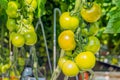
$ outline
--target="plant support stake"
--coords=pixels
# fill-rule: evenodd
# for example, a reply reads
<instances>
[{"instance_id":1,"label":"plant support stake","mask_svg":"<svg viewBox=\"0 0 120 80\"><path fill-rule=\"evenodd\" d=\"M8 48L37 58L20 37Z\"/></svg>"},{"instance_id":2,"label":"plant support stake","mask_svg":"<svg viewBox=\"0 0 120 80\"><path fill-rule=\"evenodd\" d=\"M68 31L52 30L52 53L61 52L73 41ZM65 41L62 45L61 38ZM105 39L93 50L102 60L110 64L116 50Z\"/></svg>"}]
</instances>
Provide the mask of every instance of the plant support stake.
<instances>
[{"instance_id":1,"label":"plant support stake","mask_svg":"<svg viewBox=\"0 0 120 80\"><path fill-rule=\"evenodd\" d=\"M41 19L40 17L36 25L35 30L37 30L39 23L41 26L42 32L43 34L44 42L46 46L45 45L47 57L48 58L48 62L50 69L51 75L52 73L52 67L49 54L47 43L45 33L43 24Z\"/></svg>"},{"instance_id":2,"label":"plant support stake","mask_svg":"<svg viewBox=\"0 0 120 80\"><path fill-rule=\"evenodd\" d=\"M54 30L53 37L53 62L54 60L53 65L53 70L57 69L56 68L56 14L57 10L60 16L61 14L61 12L59 8L55 8L54 11L54 28L53 32Z\"/></svg>"}]
</instances>

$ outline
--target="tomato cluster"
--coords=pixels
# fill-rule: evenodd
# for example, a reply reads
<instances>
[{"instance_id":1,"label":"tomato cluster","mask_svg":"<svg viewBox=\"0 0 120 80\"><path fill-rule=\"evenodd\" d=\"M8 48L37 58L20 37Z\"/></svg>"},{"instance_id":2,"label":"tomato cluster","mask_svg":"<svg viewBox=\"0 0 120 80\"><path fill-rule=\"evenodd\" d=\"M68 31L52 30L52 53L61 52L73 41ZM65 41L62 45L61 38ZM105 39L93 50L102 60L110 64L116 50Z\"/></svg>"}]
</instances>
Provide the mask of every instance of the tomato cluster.
<instances>
[{"instance_id":1,"label":"tomato cluster","mask_svg":"<svg viewBox=\"0 0 120 80\"><path fill-rule=\"evenodd\" d=\"M64 56L59 58L58 63L58 65L62 71L65 75L70 77L78 75L79 72L83 72L91 70L95 65L96 61L95 53L97 53L99 51L100 47L100 42L98 38L97 39L96 35L99 29L98 19L99 20L102 14L101 9L101 8L98 4L93 2L92 4L89 8L85 8L84 6L81 8L80 9L79 15L75 15L78 13L67 12L62 13L62 15L60 17L59 21L61 28L62 31L58 37L58 43L60 48L65 51ZM89 3L88 4L89 6Z\"/></svg>"},{"instance_id":2,"label":"tomato cluster","mask_svg":"<svg viewBox=\"0 0 120 80\"><path fill-rule=\"evenodd\" d=\"M18 4L20 3L16 1L10 1L8 2L8 6L6 10L6 12L8 16L7 23L6 21L6 26L10 33L10 39L13 45L17 47L21 47L25 45L23 44L30 45L34 45L37 41L37 35L34 28L33 23L32 24L34 17L34 12L37 7L37 1L35 0L23 0L23 3L22 4Z\"/></svg>"}]
</instances>

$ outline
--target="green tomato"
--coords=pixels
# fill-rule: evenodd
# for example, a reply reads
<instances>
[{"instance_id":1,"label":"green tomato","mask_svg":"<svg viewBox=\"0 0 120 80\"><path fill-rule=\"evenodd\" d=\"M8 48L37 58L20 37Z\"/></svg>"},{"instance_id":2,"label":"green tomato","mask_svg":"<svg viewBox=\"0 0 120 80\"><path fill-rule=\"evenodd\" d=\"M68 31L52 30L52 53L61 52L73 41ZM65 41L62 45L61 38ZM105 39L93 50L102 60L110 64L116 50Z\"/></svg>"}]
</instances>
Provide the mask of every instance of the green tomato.
<instances>
[{"instance_id":1,"label":"green tomato","mask_svg":"<svg viewBox=\"0 0 120 80\"><path fill-rule=\"evenodd\" d=\"M28 32L24 34L25 42L26 45L34 45L37 41L37 34L34 32Z\"/></svg>"},{"instance_id":2,"label":"green tomato","mask_svg":"<svg viewBox=\"0 0 120 80\"><path fill-rule=\"evenodd\" d=\"M8 30L12 32L12 31L16 30L16 25L17 27L15 20L13 19L9 19L8 18L7 23L6 25Z\"/></svg>"},{"instance_id":3,"label":"green tomato","mask_svg":"<svg viewBox=\"0 0 120 80\"><path fill-rule=\"evenodd\" d=\"M15 18L18 17L18 12L17 11L19 7L19 4L15 1L9 1L8 4L8 6L6 10L7 15L11 18Z\"/></svg>"},{"instance_id":4,"label":"green tomato","mask_svg":"<svg viewBox=\"0 0 120 80\"><path fill-rule=\"evenodd\" d=\"M18 33L13 33L12 37L11 35L12 39L11 40L13 45L17 47L22 47L24 45L25 41L24 37L22 37L24 36Z\"/></svg>"},{"instance_id":5,"label":"green tomato","mask_svg":"<svg viewBox=\"0 0 120 80\"><path fill-rule=\"evenodd\" d=\"M85 48L84 46L85 51L90 51L94 53L98 52L100 48L100 42L98 38L94 36L90 36L89 38L88 36L88 42L85 46Z\"/></svg>"},{"instance_id":6,"label":"green tomato","mask_svg":"<svg viewBox=\"0 0 120 80\"><path fill-rule=\"evenodd\" d=\"M92 36L97 34L99 30L99 27L97 23L93 23L91 24L90 25L89 32L89 36Z\"/></svg>"}]
</instances>

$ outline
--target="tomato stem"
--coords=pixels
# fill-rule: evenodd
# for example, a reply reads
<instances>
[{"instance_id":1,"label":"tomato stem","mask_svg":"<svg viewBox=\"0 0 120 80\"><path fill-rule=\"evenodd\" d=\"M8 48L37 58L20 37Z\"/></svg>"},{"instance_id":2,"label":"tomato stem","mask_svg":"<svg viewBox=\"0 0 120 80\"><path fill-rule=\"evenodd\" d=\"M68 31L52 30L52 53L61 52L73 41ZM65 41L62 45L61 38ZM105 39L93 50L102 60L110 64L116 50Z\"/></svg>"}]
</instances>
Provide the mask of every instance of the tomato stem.
<instances>
[{"instance_id":1,"label":"tomato stem","mask_svg":"<svg viewBox=\"0 0 120 80\"><path fill-rule=\"evenodd\" d=\"M76 0L75 3L75 7L72 13L70 14L72 15L77 14L75 13L79 12L80 9L82 5L82 0Z\"/></svg>"},{"instance_id":2,"label":"tomato stem","mask_svg":"<svg viewBox=\"0 0 120 80\"><path fill-rule=\"evenodd\" d=\"M68 78L70 77L66 76L65 75L64 80L68 80Z\"/></svg>"},{"instance_id":3,"label":"tomato stem","mask_svg":"<svg viewBox=\"0 0 120 80\"><path fill-rule=\"evenodd\" d=\"M38 80L38 74L37 70L38 66L38 58L37 58L35 46L31 46L30 53L32 54L33 62L33 71L35 75L34 75L36 79L37 80Z\"/></svg>"},{"instance_id":4,"label":"tomato stem","mask_svg":"<svg viewBox=\"0 0 120 80\"><path fill-rule=\"evenodd\" d=\"M57 67L53 72L52 76L50 80L57 80L57 79L60 74L61 70L57 64ZM62 49L61 48L60 57L60 58L64 56L65 51Z\"/></svg>"},{"instance_id":5,"label":"tomato stem","mask_svg":"<svg viewBox=\"0 0 120 80\"><path fill-rule=\"evenodd\" d=\"M88 71L90 74L89 80L92 80L94 75L94 74L93 70L90 70Z\"/></svg>"}]
</instances>

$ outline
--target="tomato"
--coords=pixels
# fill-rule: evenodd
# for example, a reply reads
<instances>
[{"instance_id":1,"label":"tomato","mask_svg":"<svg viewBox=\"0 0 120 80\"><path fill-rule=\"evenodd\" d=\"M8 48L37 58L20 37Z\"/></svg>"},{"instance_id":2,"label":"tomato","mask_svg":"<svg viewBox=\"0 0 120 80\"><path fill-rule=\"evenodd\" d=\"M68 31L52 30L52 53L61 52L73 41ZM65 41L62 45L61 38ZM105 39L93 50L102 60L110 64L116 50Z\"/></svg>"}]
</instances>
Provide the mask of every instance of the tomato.
<instances>
[{"instance_id":1,"label":"tomato","mask_svg":"<svg viewBox=\"0 0 120 80\"><path fill-rule=\"evenodd\" d=\"M95 56L92 52L86 51L87 52L82 52L78 54L75 58L75 61L78 66L81 70L89 70L93 68L95 66L96 60Z\"/></svg>"},{"instance_id":2,"label":"tomato","mask_svg":"<svg viewBox=\"0 0 120 80\"><path fill-rule=\"evenodd\" d=\"M27 3L30 3L27 8L28 13L29 12L31 12L35 11L35 10L37 7L37 1L36 0L32 0L32 3L31 0L28 1L28 0L27 1L29 2Z\"/></svg>"},{"instance_id":3,"label":"tomato","mask_svg":"<svg viewBox=\"0 0 120 80\"><path fill-rule=\"evenodd\" d=\"M27 16L28 17L27 19L31 24L33 20L33 13L28 13Z\"/></svg>"},{"instance_id":4,"label":"tomato","mask_svg":"<svg viewBox=\"0 0 120 80\"><path fill-rule=\"evenodd\" d=\"M98 52L100 48L100 42L98 38L94 36L90 36L89 38L88 36L88 42L85 46L85 48L84 46L85 51L90 51L94 53Z\"/></svg>"},{"instance_id":5,"label":"tomato","mask_svg":"<svg viewBox=\"0 0 120 80\"><path fill-rule=\"evenodd\" d=\"M11 40L13 45L17 47L22 47L24 45L25 41L24 37L22 37L24 36L18 33L14 33L12 36L12 39Z\"/></svg>"},{"instance_id":6,"label":"tomato","mask_svg":"<svg viewBox=\"0 0 120 80\"><path fill-rule=\"evenodd\" d=\"M102 14L102 12L101 8L97 3L93 3L92 7L87 9L83 7L84 8L82 8L80 13L83 19L88 22L95 22L100 19L100 18Z\"/></svg>"},{"instance_id":7,"label":"tomato","mask_svg":"<svg viewBox=\"0 0 120 80\"><path fill-rule=\"evenodd\" d=\"M89 36L94 36L98 33L99 29L99 27L97 23L91 23L89 27L85 27L81 29L82 33L82 35Z\"/></svg>"},{"instance_id":8,"label":"tomato","mask_svg":"<svg viewBox=\"0 0 120 80\"><path fill-rule=\"evenodd\" d=\"M85 28L81 29L81 31L82 35L86 36L89 35L88 29L86 28Z\"/></svg>"},{"instance_id":9,"label":"tomato","mask_svg":"<svg viewBox=\"0 0 120 80\"><path fill-rule=\"evenodd\" d=\"M79 26L79 19L78 18L74 16L70 16L70 12L63 12L65 13L61 13L63 14L61 15L59 20L61 28L63 29L67 29L74 30Z\"/></svg>"},{"instance_id":10,"label":"tomato","mask_svg":"<svg viewBox=\"0 0 120 80\"><path fill-rule=\"evenodd\" d=\"M3 77L2 80L9 80L9 78L7 77Z\"/></svg>"},{"instance_id":11,"label":"tomato","mask_svg":"<svg viewBox=\"0 0 120 80\"><path fill-rule=\"evenodd\" d=\"M92 23L91 25L90 23L89 34L89 35L93 36L91 35L96 35L98 33L99 29L99 27L97 23Z\"/></svg>"},{"instance_id":12,"label":"tomato","mask_svg":"<svg viewBox=\"0 0 120 80\"><path fill-rule=\"evenodd\" d=\"M65 62L69 59L68 58L64 56L64 57L59 58L58 65L62 70L62 67L64 63Z\"/></svg>"},{"instance_id":13,"label":"tomato","mask_svg":"<svg viewBox=\"0 0 120 80\"><path fill-rule=\"evenodd\" d=\"M7 28L9 31L13 31L16 30L16 23L14 19L8 19L6 24Z\"/></svg>"},{"instance_id":14,"label":"tomato","mask_svg":"<svg viewBox=\"0 0 120 80\"><path fill-rule=\"evenodd\" d=\"M17 2L13 1L9 1L8 4L8 6L6 12L9 17L14 18L18 17L18 15L17 11L19 7L19 4Z\"/></svg>"},{"instance_id":15,"label":"tomato","mask_svg":"<svg viewBox=\"0 0 120 80\"><path fill-rule=\"evenodd\" d=\"M62 70L62 71L64 74L65 75L69 77L75 76L79 73L79 69L75 63L76 62L70 61L72 60L67 60L67 61L63 63Z\"/></svg>"},{"instance_id":16,"label":"tomato","mask_svg":"<svg viewBox=\"0 0 120 80\"><path fill-rule=\"evenodd\" d=\"M28 28L24 31L26 33L31 32L35 32L34 26L31 24L25 26Z\"/></svg>"},{"instance_id":17,"label":"tomato","mask_svg":"<svg viewBox=\"0 0 120 80\"><path fill-rule=\"evenodd\" d=\"M28 32L24 34L25 42L26 45L34 45L37 41L37 34L34 32Z\"/></svg>"},{"instance_id":18,"label":"tomato","mask_svg":"<svg viewBox=\"0 0 120 80\"><path fill-rule=\"evenodd\" d=\"M1 70L2 73L4 73L10 68L10 64L4 64L6 65L2 65Z\"/></svg>"},{"instance_id":19,"label":"tomato","mask_svg":"<svg viewBox=\"0 0 120 80\"><path fill-rule=\"evenodd\" d=\"M24 2L26 5L30 5L32 2L32 0L24 0Z\"/></svg>"},{"instance_id":20,"label":"tomato","mask_svg":"<svg viewBox=\"0 0 120 80\"><path fill-rule=\"evenodd\" d=\"M10 80L18 80L20 79L16 76L10 76Z\"/></svg>"},{"instance_id":21,"label":"tomato","mask_svg":"<svg viewBox=\"0 0 120 80\"><path fill-rule=\"evenodd\" d=\"M23 26L21 31L19 33L23 35L30 32L35 32L34 26L30 24L27 24ZM20 28L21 29L20 25L17 30L17 32Z\"/></svg>"},{"instance_id":22,"label":"tomato","mask_svg":"<svg viewBox=\"0 0 120 80\"><path fill-rule=\"evenodd\" d=\"M19 66L24 66L25 64L25 59L21 57L18 57L18 62Z\"/></svg>"},{"instance_id":23,"label":"tomato","mask_svg":"<svg viewBox=\"0 0 120 80\"><path fill-rule=\"evenodd\" d=\"M82 80L82 74L84 75L84 80L89 80L89 73L88 72L84 72L80 74L79 76L79 80Z\"/></svg>"},{"instance_id":24,"label":"tomato","mask_svg":"<svg viewBox=\"0 0 120 80\"><path fill-rule=\"evenodd\" d=\"M74 37L74 33L70 30L66 30L62 32L61 32L58 38L58 42L61 49L62 48L63 50L67 50L70 51L75 49L76 45L76 43Z\"/></svg>"},{"instance_id":25,"label":"tomato","mask_svg":"<svg viewBox=\"0 0 120 80\"><path fill-rule=\"evenodd\" d=\"M19 80L20 73L18 72L20 71L15 70L17 71L13 70L11 71L10 72L10 80Z\"/></svg>"}]
</instances>

